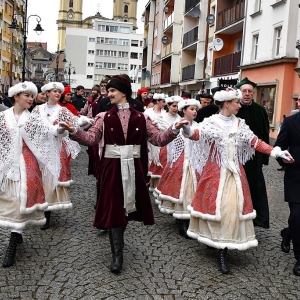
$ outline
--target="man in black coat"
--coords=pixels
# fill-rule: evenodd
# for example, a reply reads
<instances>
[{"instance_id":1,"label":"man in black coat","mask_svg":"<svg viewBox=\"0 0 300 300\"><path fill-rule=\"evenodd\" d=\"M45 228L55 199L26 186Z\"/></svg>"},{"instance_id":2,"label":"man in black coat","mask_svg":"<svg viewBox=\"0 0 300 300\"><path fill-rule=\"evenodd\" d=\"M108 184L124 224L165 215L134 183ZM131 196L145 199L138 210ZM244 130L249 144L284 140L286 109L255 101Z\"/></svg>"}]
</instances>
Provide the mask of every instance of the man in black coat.
<instances>
[{"instance_id":1,"label":"man in black coat","mask_svg":"<svg viewBox=\"0 0 300 300\"><path fill-rule=\"evenodd\" d=\"M300 113L298 113L285 118L281 126L279 135L278 136L275 145L284 150L288 149L294 159L294 163L291 164L284 160L278 158L278 161L281 166L285 166L284 183L284 193L285 201L289 203L290 213L288 223L289 227L282 230L281 235L283 238L281 245L282 251L288 253L290 250L290 241L292 239L294 255L297 261L293 269L293 274L300 277L300 195L299 191L300 183ZM300 110L300 95L297 101Z\"/></svg>"},{"instance_id":2,"label":"man in black coat","mask_svg":"<svg viewBox=\"0 0 300 300\"><path fill-rule=\"evenodd\" d=\"M77 111L79 111L84 107L86 102L86 98L83 97L84 91L84 87L81 85L80 85L76 87L76 92L74 96L72 98L72 103L75 107Z\"/></svg>"}]
</instances>

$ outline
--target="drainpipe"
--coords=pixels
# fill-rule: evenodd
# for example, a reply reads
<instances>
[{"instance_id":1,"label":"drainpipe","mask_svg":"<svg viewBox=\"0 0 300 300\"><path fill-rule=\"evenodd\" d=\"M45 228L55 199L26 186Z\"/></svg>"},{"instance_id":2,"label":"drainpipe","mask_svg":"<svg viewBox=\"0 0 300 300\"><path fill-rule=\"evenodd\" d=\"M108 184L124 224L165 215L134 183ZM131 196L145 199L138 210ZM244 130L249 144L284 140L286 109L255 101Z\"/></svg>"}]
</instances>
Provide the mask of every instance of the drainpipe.
<instances>
[{"instance_id":1,"label":"drainpipe","mask_svg":"<svg viewBox=\"0 0 300 300\"><path fill-rule=\"evenodd\" d=\"M204 57L203 74L203 78L204 80L206 76L205 71L205 70L207 66L207 56L208 40L209 29L209 25L206 21L206 33L205 40L204 51L205 55ZM208 0L207 11L206 17L207 15L208 17L208 15L210 11L211 0Z\"/></svg>"}]
</instances>

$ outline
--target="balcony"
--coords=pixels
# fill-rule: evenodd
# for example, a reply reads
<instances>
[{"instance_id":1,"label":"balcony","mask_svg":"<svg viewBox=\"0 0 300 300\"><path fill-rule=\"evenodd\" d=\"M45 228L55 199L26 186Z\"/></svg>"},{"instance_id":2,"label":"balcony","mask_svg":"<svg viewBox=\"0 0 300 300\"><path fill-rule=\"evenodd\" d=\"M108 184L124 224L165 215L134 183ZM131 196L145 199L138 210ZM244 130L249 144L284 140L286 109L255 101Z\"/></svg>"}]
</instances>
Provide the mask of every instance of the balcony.
<instances>
[{"instance_id":1,"label":"balcony","mask_svg":"<svg viewBox=\"0 0 300 300\"><path fill-rule=\"evenodd\" d=\"M173 24L174 20L174 11L172 14L168 16L168 18L164 20L164 31Z\"/></svg>"},{"instance_id":2,"label":"balcony","mask_svg":"<svg viewBox=\"0 0 300 300\"><path fill-rule=\"evenodd\" d=\"M239 71L239 67L241 58L241 51L233 53L232 53L215 59L214 70L214 74L215 76L219 75L223 75L233 73L235 73Z\"/></svg>"},{"instance_id":3,"label":"balcony","mask_svg":"<svg viewBox=\"0 0 300 300\"><path fill-rule=\"evenodd\" d=\"M167 73L162 73L161 76L161 84L165 84L170 83L170 72L165 72Z\"/></svg>"},{"instance_id":4,"label":"balcony","mask_svg":"<svg viewBox=\"0 0 300 300\"><path fill-rule=\"evenodd\" d=\"M216 29L217 31L240 20L244 18L245 14L245 0L241 0L235 3L234 3L222 11L218 13L217 20L217 25Z\"/></svg>"},{"instance_id":5,"label":"balcony","mask_svg":"<svg viewBox=\"0 0 300 300\"><path fill-rule=\"evenodd\" d=\"M172 44L171 42L168 44L164 47L163 46L162 53L162 57L164 57L170 54L171 54L172 50Z\"/></svg>"},{"instance_id":6,"label":"balcony","mask_svg":"<svg viewBox=\"0 0 300 300\"><path fill-rule=\"evenodd\" d=\"M192 44L198 40L198 26L196 27L184 34L183 39L183 48L187 47L187 46Z\"/></svg>"},{"instance_id":7,"label":"balcony","mask_svg":"<svg viewBox=\"0 0 300 300\"><path fill-rule=\"evenodd\" d=\"M182 81L194 79L195 69L195 65L192 65L182 68Z\"/></svg>"},{"instance_id":8,"label":"balcony","mask_svg":"<svg viewBox=\"0 0 300 300\"><path fill-rule=\"evenodd\" d=\"M199 1L201 0L185 0L185 13L187 12L201 2Z\"/></svg>"}]
</instances>

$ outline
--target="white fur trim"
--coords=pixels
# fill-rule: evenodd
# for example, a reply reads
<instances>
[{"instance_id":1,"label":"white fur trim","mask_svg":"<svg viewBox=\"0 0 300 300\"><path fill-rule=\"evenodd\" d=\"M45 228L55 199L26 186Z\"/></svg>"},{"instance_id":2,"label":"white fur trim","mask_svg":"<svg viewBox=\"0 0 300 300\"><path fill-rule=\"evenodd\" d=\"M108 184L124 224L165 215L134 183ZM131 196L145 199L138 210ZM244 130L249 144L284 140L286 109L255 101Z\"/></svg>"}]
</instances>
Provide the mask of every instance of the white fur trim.
<instances>
[{"instance_id":1,"label":"white fur trim","mask_svg":"<svg viewBox=\"0 0 300 300\"><path fill-rule=\"evenodd\" d=\"M49 207L45 210L48 211L52 211L66 209L71 209L73 208L73 204L71 203L61 204L63 203L57 203L55 204L47 206Z\"/></svg>"},{"instance_id":2,"label":"white fur trim","mask_svg":"<svg viewBox=\"0 0 300 300\"><path fill-rule=\"evenodd\" d=\"M199 242L207 245L214 248L221 249L227 248L230 250L238 250L243 251L249 249L249 248L258 246L258 242L256 239L249 241L241 243L230 243L216 242L211 240L211 239L203 237L192 231L188 230L187 233L188 236L194 239L197 239L198 241Z\"/></svg>"},{"instance_id":3,"label":"white fur trim","mask_svg":"<svg viewBox=\"0 0 300 300\"><path fill-rule=\"evenodd\" d=\"M165 99L166 104L172 103L175 102L179 102L184 100L182 97L178 96L173 96L169 97Z\"/></svg>"},{"instance_id":4,"label":"white fur trim","mask_svg":"<svg viewBox=\"0 0 300 300\"><path fill-rule=\"evenodd\" d=\"M74 181L72 180L64 182L58 182L58 186L63 187L67 187L72 186L70 185L74 183Z\"/></svg>"},{"instance_id":5,"label":"white fur trim","mask_svg":"<svg viewBox=\"0 0 300 300\"><path fill-rule=\"evenodd\" d=\"M158 207L161 213L168 214L173 214L174 210L163 207L160 205Z\"/></svg>"},{"instance_id":6,"label":"white fur trim","mask_svg":"<svg viewBox=\"0 0 300 300\"><path fill-rule=\"evenodd\" d=\"M12 222L8 221L0 220L0 227L2 227L11 229L22 230L28 225L34 225L41 226L45 224L46 222L46 218L43 217L43 218L39 220L35 220L29 219L24 221L20 223Z\"/></svg>"},{"instance_id":7,"label":"white fur trim","mask_svg":"<svg viewBox=\"0 0 300 300\"><path fill-rule=\"evenodd\" d=\"M32 93L34 99L37 95L38 91L36 86L34 83L27 81L24 82L21 82L16 84L13 86L9 88L8 93L8 97L12 97L20 93L24 92L28 92Z\"/></svg>"},{"instance_id":8,"label":"white fur trim","mask_svg":"<svg viewBox=\"0 0 300 300\"><path fill-rule=\"evenodd\" d=\"M158 206L159 205L161 204L161 201L157 198L156 197L155 202Z\"/></svg>"},{"instance_id":9,"label":"white fur trim","mask_svg":"<svg viewBox=\"0 0 300 300\"><path fill-rule=\"evenodd\" d=\"M184 99L184 100L179 102L178 105L178 110L181 111L182 111L182 109L188 106L192 106L190 105L196 106L199 110L200 106L200 102L198 100L194 99Z\"/></svg>"},{"instance_id":10,"label":"white fur trim","mask_svg":"<svg viewBox=\"0 0 300 300\"><path fill-rule=\"evenodd\" d=\"M62 94L64 91L64 85L60 82L51 82L49 83L48 83L41 87L42 92L46 92L51 90L54 89L59 89L61 92Z\"/></svg>"},{"instance_id":11,"label":"white fur trim","mask_svg":"<svg viewBox=\"0 0 300 300\"><path fill-rule=\"evenodd\" d=\"M280 151L281 153L281 148L277 146L275 147L274 147L270 154L271 157L276 158L278 155Z\"/></svg>"},{"instance_id":12,"label":"white fur trim","mask_svg":"<svg viewBox=\"0 0 300 300\"><path fill-rule=\"evenodd\" d=\"M190 219L190 215L189 213L181 212L180 213L174 212L173 215L174 218L177 219L189 220Z\"/></svg>"},{"instance_id":13,"label":"white fur trim","mask_svg":"<svg viewBox=\"0 0 300 300\"><path fill-rule=\"evenodd\" d=\"M220 102L229 101L234 100L232 99L237 99L241 100L242 98L242 94L240 90L232 90L226 91L228 90L221 90L223 91L219 91L214 94L214 100L216 100Z\"/></svg>"}]
</instances>

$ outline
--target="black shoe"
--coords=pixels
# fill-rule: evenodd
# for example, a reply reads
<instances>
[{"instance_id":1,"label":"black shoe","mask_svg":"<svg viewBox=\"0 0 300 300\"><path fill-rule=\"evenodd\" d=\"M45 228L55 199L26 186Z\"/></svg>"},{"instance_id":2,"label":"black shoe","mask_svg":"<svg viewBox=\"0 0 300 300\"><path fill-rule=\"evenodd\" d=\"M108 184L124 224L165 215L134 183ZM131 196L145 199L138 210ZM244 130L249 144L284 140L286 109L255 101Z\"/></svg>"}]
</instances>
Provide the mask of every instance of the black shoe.
<instances>
[{"instance_id":1,"label":"black shoe","mask_svg":"<svg viewBox=\"0 0 300 300\"><path fill-rule=\"evenodd\" d=\"M119 273L122 269L123 261L123 254L124 240L123 236L124 232L124 227L119 227L117 228L110 228L109 231L109 235L113 260L113 261L110 267L111 272L115 273Z\"/></svg>"},{"instance_id":2,"label":"black shoe","mask_svg":"<svg viewBox=\"0 0 300 300\"><path fill-rule=\"evenodd\" d=\"M289 228L284 228L286 229L281 230L281 238L282 236L281 248L283 252L288 253L290 252L290 245L291 237L289 232Z\"/></svg>"},{"instance_id":3,"label":"black shoe","mask_svg":"<svg viewBox=\"0 0 300 300\"><path fill-rule=\"evenodd\" d=\"M4 259L3 260L2 266L5 268L13 266L15 262L16 249L18 244L18 241L20 241L20 235L22 239L22 235L18 233L14 232L11 232L11 235L8 247L7 248Z\"/></svg>"},{"instance_id":4,"label":"black shoe","mask_svg":"<svg viewBox=\"0 0 300 300\"><path fill-rule=\"evenodd\" d=\"M223 249L219 249L218 256L218 261L221 273L224 274L228 274L230 269L229 268L227 261L227 248Z\"/></svg>"},{"instance_id":5,"label":"black shoe","mask_svg":"<svg viewBox=\"0 0 300 300\"><path fill-rule=\"evenodd\" d=\"M188 236L187 233L189 226L189 220L181 220L181 223L179 225L179 235L180 235L187 239L191 239L192 238Z\"/></svg>"},{"instance_id":6,"label":"black shoe","mask_svg":"<svg viewBox=\"0 0 300 300\"><path fill-rule=\"evenodd\" d=\"M293 274L296 276L300 276L300 259L298 260L297 261L293 269Z\"/></svg>"},{"instance_id":7,"label":"black shoe","mask_svg":"<svg viewBox=\"0 0 300 300\"><path fill-rule=\"evenodd\" d=\"M45 230L50 228L50 223L51 211L45 211L44 214L46 219L46 223L40 228L41 230Z\"/></svg>"}]
</instances>

